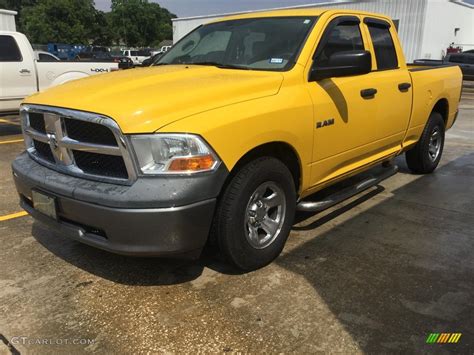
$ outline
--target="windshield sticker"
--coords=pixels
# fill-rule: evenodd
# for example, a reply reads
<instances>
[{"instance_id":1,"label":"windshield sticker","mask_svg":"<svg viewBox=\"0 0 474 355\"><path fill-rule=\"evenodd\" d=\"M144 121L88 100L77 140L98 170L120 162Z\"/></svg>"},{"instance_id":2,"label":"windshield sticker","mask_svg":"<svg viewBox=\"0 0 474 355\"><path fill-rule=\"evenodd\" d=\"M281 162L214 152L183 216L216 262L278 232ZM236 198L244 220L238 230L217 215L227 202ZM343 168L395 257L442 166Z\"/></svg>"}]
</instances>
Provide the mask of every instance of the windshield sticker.
<instances>
[{"instance_id":1,"label":"windshield sticker","mask_svg":"<svg viewBox=\"0 0 474 355\"><path fill-rule=\"evenodd\" d=\"M306 19L304 22L304 24L308 24L312 21L310 19Z\"/></svg>"},{"instance_id":2,"label":"windshield sticker","mask_svg":"<svg viewBox=\"0 0 474 355\"><path fill-rule=\"evenodd\" d=\"M270 60L270 64L282 64L284 61L284 59L280 58L271 58Z\"/></svg>"}]
</instances>

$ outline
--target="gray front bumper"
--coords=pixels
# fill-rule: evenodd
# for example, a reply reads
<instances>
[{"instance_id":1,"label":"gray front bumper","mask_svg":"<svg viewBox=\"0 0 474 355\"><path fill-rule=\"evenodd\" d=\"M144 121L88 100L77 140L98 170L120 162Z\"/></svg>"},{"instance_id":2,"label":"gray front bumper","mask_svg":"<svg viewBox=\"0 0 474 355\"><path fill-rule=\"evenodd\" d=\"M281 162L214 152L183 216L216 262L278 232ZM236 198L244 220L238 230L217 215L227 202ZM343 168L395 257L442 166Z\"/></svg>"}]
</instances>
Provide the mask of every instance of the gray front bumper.
<instances>
[{"instance_id":1,"label":"gray front bumper","mask_svg":"<svg viewBox=\"0 0 474 355\"><path fill-rule=\"evenodd\" d=\"M85 180L62 174L40 165L25 154L21 154L12 165L15 183L21 200L21 206L36 219L46 224L57 233L101 249L120 254L142 256L166 256L177 254L198 253L204 246L207 240L214 212L217 196L228 172L223 168L207 176L193 177L138 180L133 186L121 186L105 183ZM56 198L58 220L46 216L34 209L31 200L31 192L34 188Z\"/></svg>"}]
</instances>

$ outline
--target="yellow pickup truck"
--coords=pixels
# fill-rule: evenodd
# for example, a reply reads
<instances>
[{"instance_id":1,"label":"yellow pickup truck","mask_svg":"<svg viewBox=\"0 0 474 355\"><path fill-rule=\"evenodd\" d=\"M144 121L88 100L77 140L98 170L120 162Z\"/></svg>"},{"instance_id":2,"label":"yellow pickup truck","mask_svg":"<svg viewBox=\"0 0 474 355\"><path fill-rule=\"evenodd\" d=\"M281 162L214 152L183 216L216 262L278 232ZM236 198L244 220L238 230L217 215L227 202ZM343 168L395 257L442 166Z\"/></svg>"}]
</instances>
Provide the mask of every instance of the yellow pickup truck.
<instances>
[{"instance_id":1,"label":"yellow pickup truck","mask_svg":"<svg viewBox=\"0 0 474 355\"><path fill-rule=\"evenodd\" d=\"M417 174L431 173L438 165L443 149L445 133L455 122L461 93L461 72L458 66L428 67L407 66L394 25L389 18L376 14L342 10L302 9L255 13L230 17L199 27L177 43L151 67L113 73L74 81L29 97L22 105L21 114L27 150L13 162L13 172L22 207L33 216L61 234L96 247L121 254L146 256L197 255L210 241L229 262L243 270L253 270L269 263L279 255L288 237L296 210L320 211L396 172L390 161L404 152L409 168ZM320 201L307 201L307 196L377 165L385 166L383 173Z\"/></svg>"}]
</instances>

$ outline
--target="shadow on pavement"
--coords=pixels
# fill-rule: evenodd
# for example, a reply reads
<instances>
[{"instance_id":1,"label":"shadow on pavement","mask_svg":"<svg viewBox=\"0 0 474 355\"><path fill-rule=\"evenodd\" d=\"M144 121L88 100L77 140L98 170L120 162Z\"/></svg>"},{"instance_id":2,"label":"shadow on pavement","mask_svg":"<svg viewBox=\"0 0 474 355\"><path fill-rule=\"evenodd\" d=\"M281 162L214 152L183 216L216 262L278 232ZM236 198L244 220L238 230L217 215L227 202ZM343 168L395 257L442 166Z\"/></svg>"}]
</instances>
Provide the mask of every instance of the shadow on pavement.
<instances>
[{"instance_id":1,"label":"shadow on pavement","mask_svg":"<svg viewBox=\"0 0 474 355\"><path fill-rule=\"evenodd\" d=\"M290 271L304 276L363 351L369 353L391 352L448 351L467 353L474 348L474 157L473 153L463 156L438 169L434 174L424 176L393 191L394 195L338 225L336 229L314 238L278 259L276 263ZM436 332L463 333L459 344L425 344L427 334ZM324 223L316 221L305 227L296 227L295 230L309 230Z\"/></svg>"},{"instance_id":2,"label":"shadow on pavement","mask_svg":"<svg viewBox=\"0 0 474 355\"><path fill-rule=\"evenodd\" d=\"M57 235L46 229L40 223L36 222L33 224L32 233L33 237L47 249L57 256L69 263L89 273L97 276L120 284L146 286L161 285L170 285L183 283L194 280L200 276L203 270L204 266L201 261L160 259L158 258L143 258L123 256L110 253Z\"/></svg>"},{"instance_id":3,"label":"shadow on pavement","mask_svg":"<svg viewBox=\"0 0 474 355\"><path fill-rule=\"evenodd\" d=\"M0 122L0 137L6 137L16 135L18 135L22 133L21 128L19 125L9 124L11 123ZM1 120L1 116L0 118Z\"/></svg>"},{"instance_id":4,"label":"shadow on pavement","mask_svg":"<svg viewBox=\"0 0 474 355\"><path fill-rule=\"evenodd\" d=\"M180 284L197 279L202 273L205 266L222 274L237 275L242 273L228 265L219 261L206 249L198 260L181 259L147 258L124 256L110 253L60 236L43 227L41 223L34 222L32 229L32 236L44 247L57 256L69 263L91 274L117 283L134 286L152 286Z\"/></svg>"}]
</instances>

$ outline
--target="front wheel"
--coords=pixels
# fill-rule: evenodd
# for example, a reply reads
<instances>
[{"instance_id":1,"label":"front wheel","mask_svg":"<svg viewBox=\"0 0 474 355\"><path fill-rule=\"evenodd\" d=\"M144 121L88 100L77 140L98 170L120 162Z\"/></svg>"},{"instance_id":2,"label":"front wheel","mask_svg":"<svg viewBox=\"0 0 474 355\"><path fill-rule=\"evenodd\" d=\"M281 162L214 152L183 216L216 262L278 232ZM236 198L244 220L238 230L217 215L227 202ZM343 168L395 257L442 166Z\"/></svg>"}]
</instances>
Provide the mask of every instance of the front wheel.
<instances>
[{"instance_id":1,"label":"front wheel","mask_svg":"<svg viewBox=\"0 0 474 355\"><path fill-rule=\"evenodd\" d=\"M419 141L413 148L406 152L406 161L409 168L412 172L420 174L427 174L433 172L439 164L442 154L444 146L445 134L445 127L443 117L438 113L434 111L431 115Z\"/></svg>"},{"instance_id":2,"label":"front wheel","mask_svg":"<svg viewBox=\"0 0 474 355\"><path fill-rule=\"evenodd\" d=\"M270 263L281 253L290 232L294 217L296 202L295 184L289 170L280 160L270 157L265 157L254 160L242 167L233 177L224 191L217 208L213 229L214 237L217 241L219 250L226 260L241 270L248 271L260 268Z\"/></svg>"}]
</instances>

